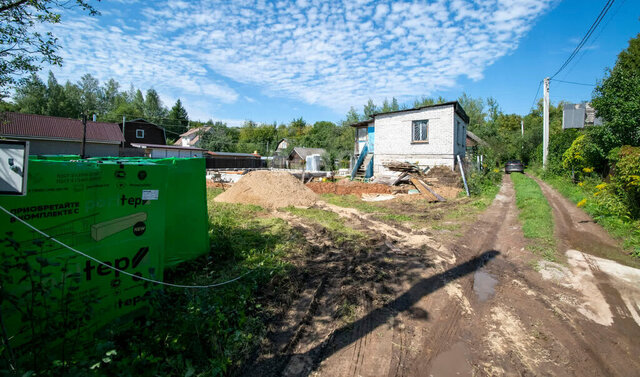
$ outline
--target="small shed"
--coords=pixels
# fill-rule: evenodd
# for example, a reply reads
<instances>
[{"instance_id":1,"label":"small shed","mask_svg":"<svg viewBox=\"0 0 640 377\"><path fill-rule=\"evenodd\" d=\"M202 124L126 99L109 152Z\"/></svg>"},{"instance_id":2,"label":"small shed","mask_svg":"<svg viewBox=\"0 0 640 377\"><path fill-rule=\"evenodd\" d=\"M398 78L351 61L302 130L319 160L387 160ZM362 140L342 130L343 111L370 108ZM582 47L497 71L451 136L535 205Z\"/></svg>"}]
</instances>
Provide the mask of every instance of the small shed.
<instances>
[{"instance_id":1,"label":"small shed","mask_svg":"<svg viewBox=\"0 0 640 377\"><path fill-rule=\"evenodd\" d=\"M289 146L290 144L289 140L285 138L282 138L276 145L276 146L274 154L278 156L281 156Z\"/></svg>"},{"instance_id":2,"label":"small shed","mask_svg":"<svg viewBox=\"0 0 640 377\"><path fill-rule=\"evenodd\" d=\"M326 150L322 148L311 148L295 147L289 155L288 159L289 167L292 168L302 168L306 161L307 156L310 156L316 154L321 156L325 154Z\"/></svg>"}]
</instances>

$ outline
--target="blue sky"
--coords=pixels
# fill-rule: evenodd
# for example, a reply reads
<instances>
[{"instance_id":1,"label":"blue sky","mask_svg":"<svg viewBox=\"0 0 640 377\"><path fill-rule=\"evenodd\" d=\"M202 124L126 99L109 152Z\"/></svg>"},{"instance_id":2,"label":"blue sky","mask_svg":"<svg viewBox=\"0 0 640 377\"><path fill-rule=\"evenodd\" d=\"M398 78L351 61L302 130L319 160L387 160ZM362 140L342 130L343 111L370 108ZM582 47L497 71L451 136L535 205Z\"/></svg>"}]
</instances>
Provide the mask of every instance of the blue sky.
<instances>
[{"instance_id":1,"label":"blue sky","mask_svg":"<svg viewBox=\"0 0 640 377\"><path fill-rule=\"evenodd\" d=\"M495 97L504 112L524 114L529 110L540 80L556 71L573 50L604 5L605 0L492 0L472 1L454 0L377 2L365 0L328 1L310 0L288 1L167 1L105 0L94 5L103 15L92 17L73 11L63 14L62 22L51 29L60 41L64 66L51 68L59 81L77 81L83 73L90 73L102 81L113 77L126 89L132 84L140 89L155 88L169 108L180 97L192 119L217 119L237 126L247 119L259 122L288 122L300 116L311 122L319 120L340 121L352 105L360 111L369 97L380 104L384 98L396 97L404 104L424 95L456 99L463 91L474 97ZM595 84L614 63L617 55L640 30L640 3L636 0L617 0L578 58L559 75L556 79ZM592 87L551 82L551 101L582 101L591 98Z\"/></svg>"}]
</instances>

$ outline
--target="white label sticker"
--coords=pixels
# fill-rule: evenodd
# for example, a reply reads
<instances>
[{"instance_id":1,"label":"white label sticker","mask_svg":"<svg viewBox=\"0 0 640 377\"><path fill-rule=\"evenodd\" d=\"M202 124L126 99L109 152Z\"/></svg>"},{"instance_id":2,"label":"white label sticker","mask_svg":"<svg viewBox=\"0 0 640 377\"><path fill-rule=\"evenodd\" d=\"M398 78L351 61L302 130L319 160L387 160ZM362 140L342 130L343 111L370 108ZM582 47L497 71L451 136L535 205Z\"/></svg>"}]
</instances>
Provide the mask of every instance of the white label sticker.
<instances>
[{"instance_id":1,"label":"white label sticker","mask_svg":"<svg viewBox=\"0 0 640 377\"><path fill-rule=\"evenodd\" d=\"M142 200L158 200L159 190L143 190L142 193Z\"/></svg>"}]
</instances>

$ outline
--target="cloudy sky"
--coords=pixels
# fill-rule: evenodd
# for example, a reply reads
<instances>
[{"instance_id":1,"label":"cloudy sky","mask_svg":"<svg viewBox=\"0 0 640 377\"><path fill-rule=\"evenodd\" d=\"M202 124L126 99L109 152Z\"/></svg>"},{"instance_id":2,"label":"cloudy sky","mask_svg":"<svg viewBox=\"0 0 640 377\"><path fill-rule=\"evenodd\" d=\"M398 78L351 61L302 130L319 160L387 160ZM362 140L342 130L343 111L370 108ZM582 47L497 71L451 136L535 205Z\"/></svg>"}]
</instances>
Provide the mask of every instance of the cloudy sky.
<instances>
[{"instance_id":1,"label":"cloudy sky","mask_svg":"<svg viewBox=\"0 0 640 377\"><path fill-rule=\"evenodd\" d=\"M571 52L602 8L604 1L502 0L369 1L365 0L329 1L308 0L292 1L165 1L105 0L95 5L103 15L92 17L73 11L65 13L61 23L52 29L60 42L65 66L52 69L59 81L77 81L83 73L90 73L102 81L113 78L127 88L132 84L140 89L155 88L169 107L178 97L183 101L192 119L222 119L233 125L249 119L261 122L287 122L301 116L309 121L324 120L339 121L352 105L360 110L369 98L379 103L394 96L404 103L424 95L456 99L463 91L473 96L495 97L506 112L526 113L530 106L539 81L556 70ZM593 84L615 60L615 56L639 30L640 7L635 0L618 0L578 61L557 77L563 80ZM581 100L590 98L592 87L555 83L552 87L552 100Z\"/></svg>"}]
</instances>

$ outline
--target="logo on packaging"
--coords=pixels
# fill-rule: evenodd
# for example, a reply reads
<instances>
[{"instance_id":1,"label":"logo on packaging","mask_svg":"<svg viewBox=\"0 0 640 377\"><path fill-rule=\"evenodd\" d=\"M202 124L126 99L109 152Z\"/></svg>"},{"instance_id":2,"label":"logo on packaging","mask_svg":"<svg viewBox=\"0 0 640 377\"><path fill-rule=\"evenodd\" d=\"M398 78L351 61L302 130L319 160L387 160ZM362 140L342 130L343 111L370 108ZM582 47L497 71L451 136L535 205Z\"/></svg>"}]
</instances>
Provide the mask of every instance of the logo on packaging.
<instances>
[{"instance_id":1,"label":"logo on packaging","mask_svg":"<svg viewBox=\"0 0 640 377\"><path fill-rule=\"evenodd\" d=\"M138 175L138 179L142 181L143 180L147 177L147 172L145 170L141 170L140 172L139 170L137 177Z\"/></svg>"},{"instance_id":2,"label":"logo on packaging","mask_svg":"<svg viewBox=\"0 0 640 377\"><path fill-rule=\"evenodd\" d=\"M133 206L135 208L140 205L142 205L146 203L146 199L144 201L142 197L127 197L123 194L120 199L121 200L121 204L122 206L127 205Z\"/></svg>"},{"instance_id":3,"label":"logo on packaging","mask_svg":"<svg viewBox=\"0 0 640 377\"><path fill-rule=\"evenodd\" d=\"M133 234L136 236L141 236L146 230L146 225L144 222L140 221L141 222L137 222L133 227Z\"/></svg>"},{"instance_id":4,"label":"logo on packaging","mask_svg":"<svg viewBox=\"0 0 640 377\"><path fill-rule=\"evenodd\" d=\"M130 268L133 269L137 268L149 251L149 247L141 247L132 258L126 257L116 258L113 262L109 261L104 262L106 265L115 267L119 270L125 271ZM106 276L113 273L116 278L120 277L120 272L112 269L102 264L94 265L91 260L87 260L84 269L86 281L90 281L92 279L94 269L98 276ZM140 272L135 272L136 275L142 276ZM136 277L134 280L138 280Z\"/></svg>"},{"instance_id":5,"label":"logo on packaging","mask_svg":"<svg viewBox=\"0 0 640 377\"><path fill-rule=\"evenodd\" d=\"M125 178L126 176L126 172L123 170L116 170L114 174L116 178Z\"/></svg>"}]
</instances>

